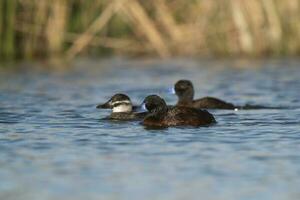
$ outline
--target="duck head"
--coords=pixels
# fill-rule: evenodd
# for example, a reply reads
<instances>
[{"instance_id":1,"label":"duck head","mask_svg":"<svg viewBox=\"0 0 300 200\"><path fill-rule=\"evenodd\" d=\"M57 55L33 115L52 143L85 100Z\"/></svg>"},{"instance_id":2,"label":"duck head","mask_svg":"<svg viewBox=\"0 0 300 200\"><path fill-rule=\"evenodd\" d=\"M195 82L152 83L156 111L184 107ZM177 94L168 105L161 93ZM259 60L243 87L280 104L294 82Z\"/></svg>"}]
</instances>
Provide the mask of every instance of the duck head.
<instances>
[{"instance_id":1,"label":"duck head","mask_svg":"<svg viewBox=\"0 0 300 200\"><path fill-rule=\"evenodd\" d=\"M132 112L132 104L130 99L127 95L123 94L116 94L110 98L106 103L98 105L97 108L108 109L106 108L112 109L112 112L115 113L128 112Z\"/></svg>"},{"instance_id":2,"label":"duck head","mask_svg":"<svg viewBox=\"0 0 300 200\"><path fill-rule=\"evenodd\" d=\"M194 88L192 82L188 80L179 80L175 85L174 87L175 93L178 97L178 104L183 103L189 103L193 101L194 95Z\"/></svg>"},{"instance_id":3,"label":"duck head","mask_svg":"<svg viewBox=\"0 0 300 200\"><path fill-rule=\"evenodd\" d=\"M167 112L168 110L168 108L166 102L162 98L157 95L150 95L146 97L143 102L143 105L145 105L145 108L151 113L156 113L163 114Z\"/></svg>"}]
</instances>

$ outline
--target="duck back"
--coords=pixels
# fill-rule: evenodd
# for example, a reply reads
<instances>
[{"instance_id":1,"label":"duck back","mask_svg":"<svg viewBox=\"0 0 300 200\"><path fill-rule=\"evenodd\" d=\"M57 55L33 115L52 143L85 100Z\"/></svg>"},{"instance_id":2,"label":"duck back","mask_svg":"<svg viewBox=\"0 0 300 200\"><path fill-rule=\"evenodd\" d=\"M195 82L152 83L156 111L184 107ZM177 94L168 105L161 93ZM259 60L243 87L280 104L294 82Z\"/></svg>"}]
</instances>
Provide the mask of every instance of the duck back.
<instances>
[{"instance_id":1,"label":"duck back","mask_svg":"<svg viewBox=\"0 0 300 200\"><path fill-rule=\"evenodd\" d=\"M203 97L205 98L198 99L193 101L192 106L193 107L199 109L235 109L235 106L232 104L216 98L212 97Z\"/></svg>"},{"instance_id":2,"label":"duck back","mask_svg":"<svg viewBox=\"0 0 300 200\"><path fill-rule=\"evenodd\" d=\"M182 125L199 126L204 125L208 125L212 123L215 123L216 121L212 114L205 110L196 109L192 108L184 107L174 107L169 110L168 114L165 118L165 123L166 123L170 126L175 125L173 126Z\"/></svg>"},{"instance_id":3,"label":"duck back","mask_svg":"<svg viewBox=\"0 0 300 200\"><path fill-rule=\"evenodd\" d=\"M161 116L149 115L144 119L143 124L147 126L158 127L182 126L203 126L211 124L216 122L215 118L208 111L197 109L186 107L176 106L169 109L165 116Z\"/></svg>"}]
</instances>

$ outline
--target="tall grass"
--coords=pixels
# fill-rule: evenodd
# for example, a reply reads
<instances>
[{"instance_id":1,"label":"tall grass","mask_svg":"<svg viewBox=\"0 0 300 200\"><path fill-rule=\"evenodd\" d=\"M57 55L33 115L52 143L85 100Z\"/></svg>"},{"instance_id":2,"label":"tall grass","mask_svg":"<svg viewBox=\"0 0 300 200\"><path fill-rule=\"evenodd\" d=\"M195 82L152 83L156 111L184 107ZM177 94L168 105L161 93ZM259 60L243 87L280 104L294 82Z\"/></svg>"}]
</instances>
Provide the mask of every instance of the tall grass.
<instances>
[{"instance_id":1,"label":"tall grass","mask_svg":"<svg viewBox=\"0 0 300 200\"><path fill-rule=\"evenodd\" d=\"M29 59L59 57L71 59L79 55L87 55L98 56L110 54L127 55L147 55L164 57L175 56L267 56L300 55L300 0L214 0L156 0L152 1L140 0L0 0L0 60Z\"/></svg>"},{"instance_id":2,"label":"tall grass","mask_svg":"<svg viewBox=\"0 0 300 200\"><path fill-rule=\"evenodd\" d=\"M14 0L10 0L12 1L1 1L0 6L1 11L2 15L0 18L0 32L1 32L0 36L1 40L0 45L0 51L3 57L8 59L12 59L14 57L15 53L15 46L14 48L15 40L15 32L14 27L16 16L16 1Z\"/></svg>"}]
</instances>

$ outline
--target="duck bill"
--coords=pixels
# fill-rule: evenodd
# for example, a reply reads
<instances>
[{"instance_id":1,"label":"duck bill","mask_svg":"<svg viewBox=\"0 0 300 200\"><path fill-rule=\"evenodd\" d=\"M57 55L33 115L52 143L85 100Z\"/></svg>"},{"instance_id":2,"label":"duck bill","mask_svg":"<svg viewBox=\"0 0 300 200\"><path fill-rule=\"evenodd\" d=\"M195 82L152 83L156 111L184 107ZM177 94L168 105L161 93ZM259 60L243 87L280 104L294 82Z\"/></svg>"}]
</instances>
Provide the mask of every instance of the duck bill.
<instances>
[{"instance_id":1,"label":"duck bill","mask_svg":"<svg viewBox=\"0 0 300 200\"><path fill-rule=\"evenodd\" d=\"M133 110L136 112L143 112L147 111L145 104L145 103L140 104L142 105L135 106Z\"/></svg>"},{"instance_id":2,"label":"duck bill","mask_svg":"<svg viewBox=\"0 0 300 200\"><path fill-rule=\"evenodd\" d=\"M147 111L146 104L144 102L141 106L141 108L143 111Z\"/></svg>"},{"instance_id":3,"label":"duck bill","mask_svg":"<svg viewBox=\"0 0 300 200\"><path fill-rule=\"evenodd\" d=\"M107 102L106 103L97 105L97 107L95 108L100 109L111 109L112 107L111 102L109 101Z\"/></svg>"},{"instance_id":4,"label":"duck bill","mask_svg":"<svg viewBox=\"0 0 300 200\"><path fill-rule=\"evenodd\" d=\"M166 91L170 94L176 94L175 88L173 86L172 88L168 88L168 91Z\"/></svg>"},{"instance_id":5,"label":"duck bill","mask_svg":"<svg viewBox=\"0 0 300 200\"><path fill-rule=\"evenodd\" d=\"M140 106L142 111L148 111L147 106L146 108L146 103L144 101Z\"/></svg>"}]
</instances>

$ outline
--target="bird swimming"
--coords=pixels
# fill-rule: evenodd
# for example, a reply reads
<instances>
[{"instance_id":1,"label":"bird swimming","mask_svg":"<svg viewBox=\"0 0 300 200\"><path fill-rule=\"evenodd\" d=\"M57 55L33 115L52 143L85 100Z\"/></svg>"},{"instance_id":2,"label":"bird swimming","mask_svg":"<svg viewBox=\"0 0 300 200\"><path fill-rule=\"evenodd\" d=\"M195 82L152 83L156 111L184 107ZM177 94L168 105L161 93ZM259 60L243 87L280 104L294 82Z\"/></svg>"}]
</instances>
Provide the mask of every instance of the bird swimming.
<instances>
[{"instance_id":1,"label":"bird swimming","mask_svg":"<svg viewBox=\"0 0 300 200\"><path fill-rule=\"evenodd\" d=\"M127 95L119 93L114 95L104 104L100 104L95 108L99 108L108 109L106 108L112 109L112 113L107 117L104 119L117 120L141 120L145 117L147 113L145 112L140 113L136 112L133 111L133 108L132 103L130 99Z\"/></svg>"},{"instance_id":2,"label":"bird swimming","mask_svg":"<svg viewBox=\"0 0 300 200\"><path fill-rule=\"evenodd\" d=\"M168 107L165 101L160 97L156 95L151 95L146 97L143 103L149 112L143 120L142 124L149 127L158 127L183 126L203 126L211 124L217 122L212 114L205 110L196 109L188 107L184 107L178 106Z\"/></svg>"},{"instance_id":3,"label":"bird swimming","mask_svg":"<svg viewBox=\"0 0 300 200\"><path fill-rule=\"evenodd\" d=\"M231 103L229 103L214 97L206 97L194 100L194 88L192 82L188 80L178 80L180 81L176 82L175 87L174 86L175 93L178 97L178 101L176 105L179 106L190 107L198 109L227 109L232 110L237 108L236 106Z\"/></svg>"}]
</instances>

